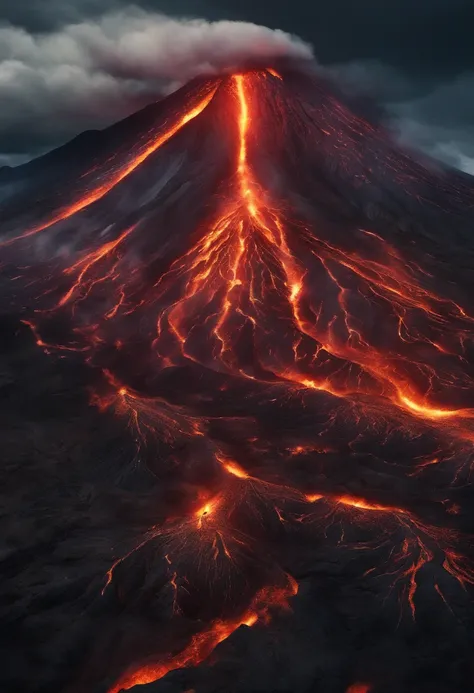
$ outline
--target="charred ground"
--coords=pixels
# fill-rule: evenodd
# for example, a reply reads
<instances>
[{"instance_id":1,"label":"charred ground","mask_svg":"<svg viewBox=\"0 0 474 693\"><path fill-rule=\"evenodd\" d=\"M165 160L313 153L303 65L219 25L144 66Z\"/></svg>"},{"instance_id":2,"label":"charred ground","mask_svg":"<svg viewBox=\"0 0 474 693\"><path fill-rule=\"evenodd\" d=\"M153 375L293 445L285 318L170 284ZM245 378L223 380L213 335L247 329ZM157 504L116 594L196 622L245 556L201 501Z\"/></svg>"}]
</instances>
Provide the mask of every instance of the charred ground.
<instances>
[{"instance_id":1,"label":"charred ground","mask_svg":"<svg viewBox=\"0 0 474 693\"><path fill-rule=\"evenodd\" d=\"M143 683L149 691L282 691L451 693L471 690L473 527L471 474L474 431L472 179L399 149L381 124L372 122L315 73L285 66L197 81L104 132L91 133L22 168L2 172L2 377L4 444L4 592L5 690L117 692Z\"/></svg>"}]
</instances>

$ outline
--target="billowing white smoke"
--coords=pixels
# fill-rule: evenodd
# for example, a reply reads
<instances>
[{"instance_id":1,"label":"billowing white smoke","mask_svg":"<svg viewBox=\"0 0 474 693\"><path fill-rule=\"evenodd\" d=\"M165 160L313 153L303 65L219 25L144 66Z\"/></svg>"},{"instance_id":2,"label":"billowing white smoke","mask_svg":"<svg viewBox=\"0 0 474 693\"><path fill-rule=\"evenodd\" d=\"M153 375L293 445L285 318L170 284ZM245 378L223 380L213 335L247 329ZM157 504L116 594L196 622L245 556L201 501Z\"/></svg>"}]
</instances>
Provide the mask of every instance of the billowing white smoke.
<instances>
[{"instance_id":1,"label":"billowing white smoke","mask_svg":"<svg viewBox=\"0 0 474 693\"><path fill-rule=\"evenodd\" d=\"M249 23L226 21L208 22L204 20L179 20L159 15L149 15L136 11L125 19L123 14L107 16L96 26L84 25L70 27L68 33L76 43L92 60L96 67L116 75L142 80L161 78L167 80L185 81L199 74L219 72L223 69L237 67L247 60L270 60L275 57L290 56L297 58L312 58L311 48L299 39L284 32Z\"/></svg>"},{"instance_id":2,"label":"billowing white smoke","mask_svg":"<svg viewBox=\"0 0 474 693\"><path fill-rule=\"evenodd\" d=\"M104 15L95 22L89 21L66 26L53 33L42 35L32 35L19 28L5 26L0 28L0 132L10 138L12 152L21 150L27 136L33 148L54 144L86 128L103 126L126 115L140 106L195 76L236 67L247 61L263 61L285 56L303 59L312 57L311 48L299 39L281 31L241 22L176 19L132 8L123 11Z\"/></svg>"}]
</instances>

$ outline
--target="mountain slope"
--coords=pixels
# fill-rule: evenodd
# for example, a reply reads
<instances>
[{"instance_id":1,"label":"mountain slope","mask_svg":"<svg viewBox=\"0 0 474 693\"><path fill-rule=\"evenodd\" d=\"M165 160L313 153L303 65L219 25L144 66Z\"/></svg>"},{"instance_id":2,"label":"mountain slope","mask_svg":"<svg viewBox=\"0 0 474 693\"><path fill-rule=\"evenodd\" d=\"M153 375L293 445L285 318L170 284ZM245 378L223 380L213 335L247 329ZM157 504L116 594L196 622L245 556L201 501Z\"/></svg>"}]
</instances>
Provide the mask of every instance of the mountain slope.
<instances>
[{"instance_id":1,"label":"mountain slope","mask_svg":"<svg viewBox=\"0 0 474 693\"><path fill-rule=\"evenodd\" d=\"M400 149L382 125L372 123L317 73L284 64L192 82L168 98L101 132L82 138L3 177L2 200L3 313L9 327L19 318L80 397L87 392L98 422L91 439L104 439L103 459L95 470L70 471L91 485L90 515L75 520L84 536L75 546L87 591L82 607L89 620L79 635L70 631L72 663L43 684L73 691L118 691L149 682L157 692L171 671L194 668L235 641L237 668L244 672L232 688L217 664L208 671L209 691L224 677L226 690L276 690L270 672L262 683L255 663L245 672L247 638L265 641L272 627L289 665L288 690L313 690L317 666L298 679L305 639L294 632L292 643L283 636L290 603L303 632L320 639L305 614L305 603L315 608L314 580L321 569L327 584L362 584L386 601L386 643L399 621L411 633L421 618L420 641L432 607L449 610L457 624L458 659L471 627L469 592L474 582L474 566L469 548L471 449L474 436L473 245L470 236L474 195L470 178ZM377 667L364 655L371 690L387 690L388 681L417 693L432 679L395 670L389 656ZM87 558L87 544L114 535L113 558L102 574L103 555ZM323 690L343 691L360 672L345 658L346 677L323 676ZM465 690L458 675L447 671L444 691ZM64 485L48 502L63 516ZM200 669L186 677L185 687L195 689L194 677L208 676ZM29 621L21 600L11 612ZM58 538L55 550L68 552L68 538ZM101 508L101 498L109 492L117 499ZM450 632L442 615L434 630ZM49 614L47 584L42 618ZM72 377L79 368L85 391Z\"/></svg>"}]
</instances>

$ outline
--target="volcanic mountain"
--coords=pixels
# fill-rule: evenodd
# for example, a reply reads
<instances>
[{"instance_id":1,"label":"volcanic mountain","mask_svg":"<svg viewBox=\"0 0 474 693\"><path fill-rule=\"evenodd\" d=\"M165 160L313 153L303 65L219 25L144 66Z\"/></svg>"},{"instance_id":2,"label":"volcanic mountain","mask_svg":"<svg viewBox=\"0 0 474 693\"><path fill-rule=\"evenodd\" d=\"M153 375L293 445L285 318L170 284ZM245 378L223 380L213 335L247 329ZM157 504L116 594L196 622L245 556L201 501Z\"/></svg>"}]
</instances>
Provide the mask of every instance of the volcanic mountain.
<instances>
[{"instance_id":1,"label":"volcanic mountain","mask_svg":"<svg viewBox=\"0 0 474 693\"><path fill-rule=\"evenodd\" d=\"M90 132L22 167L0 170L3 398L5 454L3 622L11 666L3 672L5 690L115 693L145 684L143 691L284 691L444 693L471 690L472 600L472 448L474 436L473 178L399 147L383 123L308 65L282 64L194 80L173 94L101 132Z\"/></svg>"}]
</instances>

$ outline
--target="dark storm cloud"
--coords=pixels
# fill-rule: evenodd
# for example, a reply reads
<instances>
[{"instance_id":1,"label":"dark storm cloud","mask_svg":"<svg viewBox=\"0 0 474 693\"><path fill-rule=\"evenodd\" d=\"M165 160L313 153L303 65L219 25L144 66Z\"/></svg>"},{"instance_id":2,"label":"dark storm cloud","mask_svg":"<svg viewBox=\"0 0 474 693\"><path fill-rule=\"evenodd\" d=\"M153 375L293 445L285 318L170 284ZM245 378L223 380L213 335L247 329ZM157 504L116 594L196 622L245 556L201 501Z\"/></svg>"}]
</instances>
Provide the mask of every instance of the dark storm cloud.
<instances>
[{"instance_id":1,"label":"dark storm cloud","mask_svg":"<svg viewBox=\"0 0 474 693\"><path fill-rule=\"evenodd\" d=\"M377 59L394 65L427 73L456 71L474 60L474 47L470 31L474 22L474 5L471 0L388 0L379 3L372 0L334 0L324 3L307 0L274 0L270 3L252 0L136 0L135 5L161 13L190 16L201 16L211 19L237 19L285 29L313 43L322 62L340 62L358 59ZM113 9L122 8L130 3L123 0L47 0L31 0L27 3L0 0L0 17L9 22L24 26L33 31L55 28L59 25L98 15Z\"/></svg>"},{"instance_id":2,"label":"dark storm cloud","mask_svg":"<svg viewBox=\"0 0 474 693\"><path fill-rule=\"evenodd\" d=\"M464 71L452 77L446 77L428 85L421 80L417 80L398 69L377 61L358 61L330 67L329 71L347 90L365 95L383 103L391 126L403 143L420 148L429 154L474 175L474 69Z\"/></svg>"},{"instance_id":3,"label":"dark storm cloud","mask_svg":"<svg viewBox=\"0 0 474 693\"><path fill-rule=\"evenodd\" d=\"M79 21L83 18L100 14L119 5L113 0L50 0L46 3L42 0L28 0L28 2L11 2L11 0L0 0L0 18L3 22L22 27L34 32L48 31L67 22Z\"/></svg>"},{"instance_id":4,"label":"dark storm cloud","mask_svg":"<svg viewBox=\"0 0 474 693\"><path fill-rule=\"evenodd\" d=\"M394 104L392 112L401 132L402 138L409 142L413 142L435 156L474 175L474 69L463 73L451 80L438 85L429 93L404 103Z\"/></svg>"},{"instance_id":5,"label":"dark storm cloud","mask_svg":"<svg viewBox=\"0 0 474 693\"><path fill-rule=\"evenodd\" d=\"M89 127L100 127L117 120L195 76L237 67L243 60L285 56L312 58L311 48L298 39L286 33L249 23L237 22L176 19L134 8L124 10L108 13L94 19L66 25L42 34L36 34L16 26L0 26L0 129L3 134L3 153L15 156L59 142Z\"/></svg>"},{"instance_id":6,"label":"dark storm cloud","mask_svg":"<svg viewBox=\"0 0 474 693\"><path fill-rule=\"evenodd\" d=\"M471 36L474 19L474 3L469 0L392 0L376 3L372 0L334 0L324 3L307 0L272 0L271 4L252 0L136 0L135 4L149 11L178 16L247 21L290 32L311 43L318 60L343 76L350 76L352 86L369 93L386 106L404 139L446 160L469 170L474 146L473 124L474 46ZM137 107L150 98L148 87L136 82L118 86L96 74L92 94L98 101L89 104L80 96L90 93L79 75L70 74L71 83L64 92L61 106L56 112L51 101L46 124L41 126L35 111L49 100L30 83L30 100L20 115L16 105L2 98L4 116L0 121L0 160L17 163L26 155L32 155L62 142L86 127L99 127L120 118L131 109L130 94L134 96L133 107ZM27 3L0 0L0 19L26 29L33 36L39 32L60 32L64 26L83 21L100 22L104 14L125 8L129 3L119 0L31 0Z\"/></svg>"}]
</instances>

